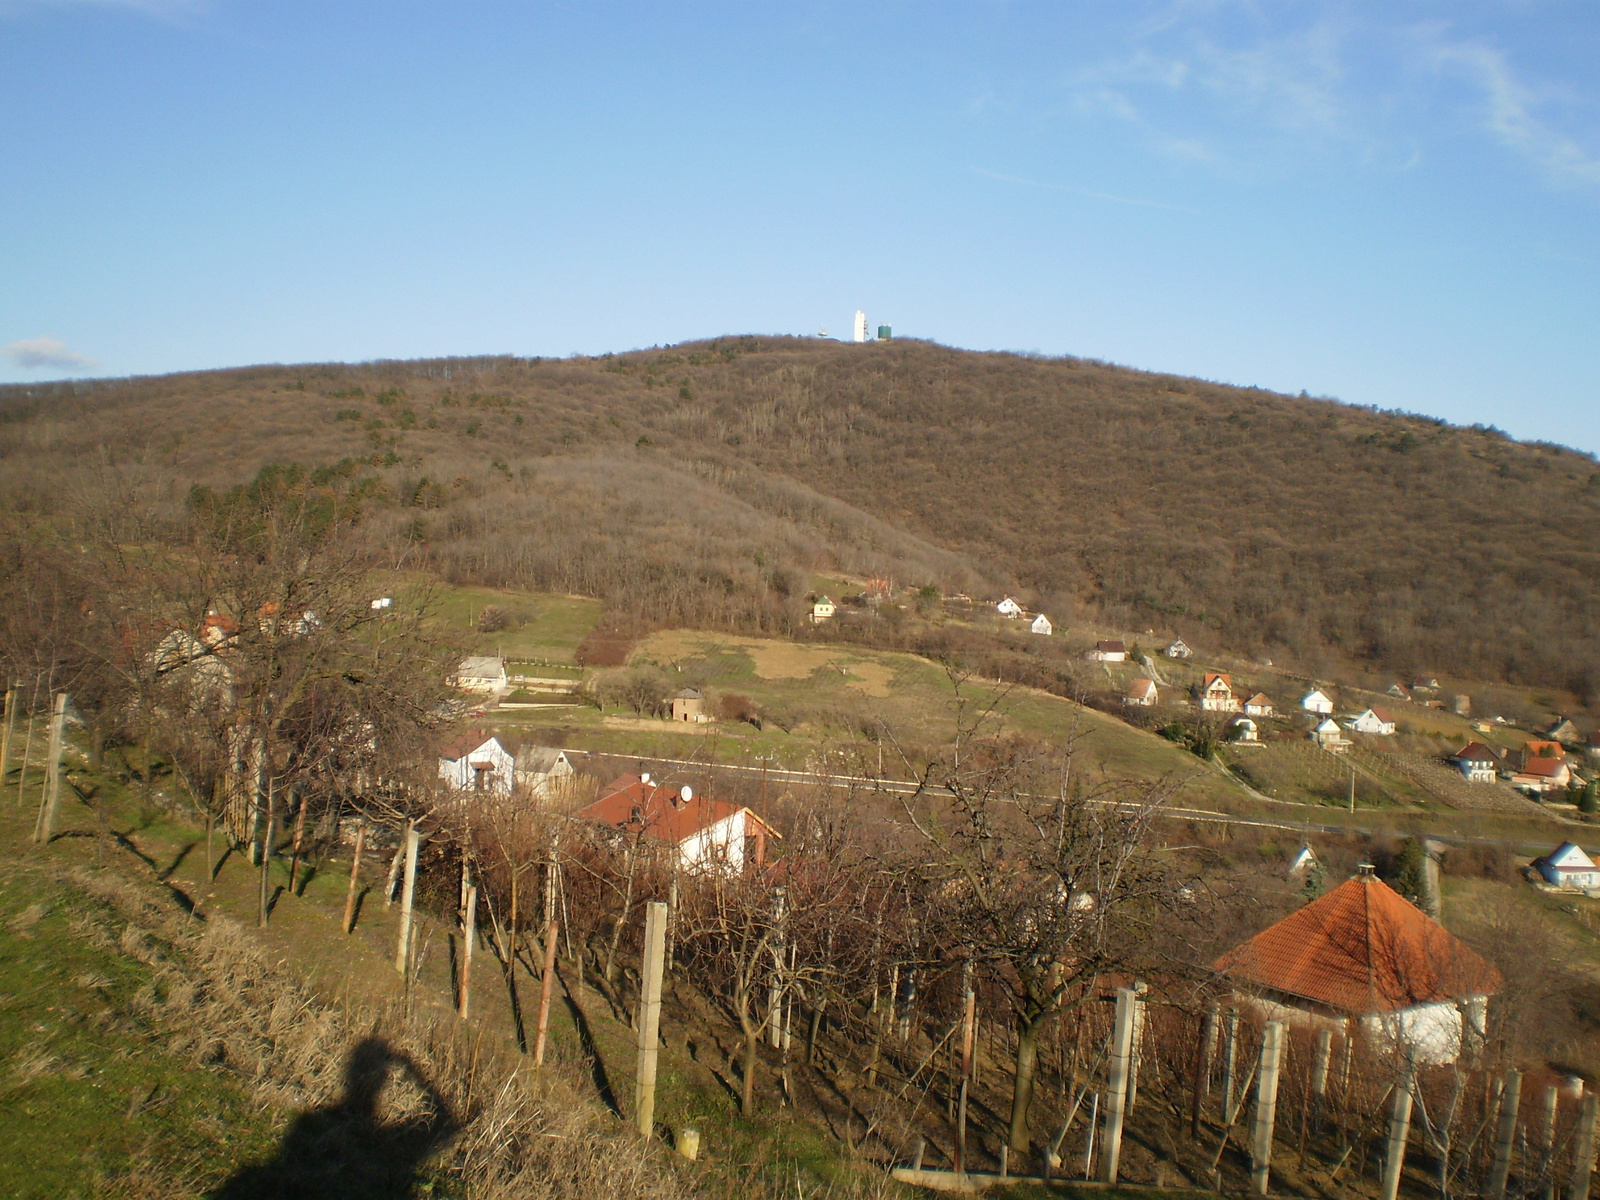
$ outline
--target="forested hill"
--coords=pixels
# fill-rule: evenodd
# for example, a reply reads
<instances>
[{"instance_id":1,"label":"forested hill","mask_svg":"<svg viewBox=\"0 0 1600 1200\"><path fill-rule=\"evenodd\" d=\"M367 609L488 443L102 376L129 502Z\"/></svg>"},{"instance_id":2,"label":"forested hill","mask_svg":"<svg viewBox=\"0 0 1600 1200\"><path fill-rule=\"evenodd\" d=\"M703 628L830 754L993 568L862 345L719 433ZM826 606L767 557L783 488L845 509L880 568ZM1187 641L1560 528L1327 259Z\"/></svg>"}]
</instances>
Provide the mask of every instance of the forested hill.
<instances>
[{"instance_id":1,"label":"forested hill","mask_svg":"<svg viewBox=\"0 0 1600 1200\"><path fill-rule=\"evenodd\" d=\"M560 360L497 358L243 369L131 380L0 388L4 504L21 522L63 531L94 515L135 526L177 513L192 483L239 483L269 462L304 464L316 480L362 493L371 537L405 544L457 579L599 594L646 620L782 631L797 624L811 572L832 569L987 595L1016 591L1063 622L1167 629L1315 668L1327 656L1355 657L1390 670L1444 672L1570 687L1586 700L1600 694L1600 468L1592 457L1482 429L1067 359L967 352L916 342L857 345L805 339L732 338L659 350Z\"/></svg>"}]
</instances>

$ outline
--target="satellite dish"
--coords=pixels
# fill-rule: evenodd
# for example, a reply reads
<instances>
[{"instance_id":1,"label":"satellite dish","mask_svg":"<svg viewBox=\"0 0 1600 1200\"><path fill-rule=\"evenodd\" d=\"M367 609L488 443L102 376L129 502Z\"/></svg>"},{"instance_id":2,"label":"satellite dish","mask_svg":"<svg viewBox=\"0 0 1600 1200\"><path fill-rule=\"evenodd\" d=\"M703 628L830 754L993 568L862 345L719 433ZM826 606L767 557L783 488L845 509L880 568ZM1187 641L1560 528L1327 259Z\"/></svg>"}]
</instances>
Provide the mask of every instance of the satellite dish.
<instances>
[{"instance_id":1,"label":"satellite dish","mask_svg":"<svg viewBox=\"0 0 1600 1200\"><path fill-rule=\"evenodd\" d=\"M691 786L686 785L680 789L681 799L685 802L690 802L693 798L693 790Z\"/></svg>"}]
</instances>

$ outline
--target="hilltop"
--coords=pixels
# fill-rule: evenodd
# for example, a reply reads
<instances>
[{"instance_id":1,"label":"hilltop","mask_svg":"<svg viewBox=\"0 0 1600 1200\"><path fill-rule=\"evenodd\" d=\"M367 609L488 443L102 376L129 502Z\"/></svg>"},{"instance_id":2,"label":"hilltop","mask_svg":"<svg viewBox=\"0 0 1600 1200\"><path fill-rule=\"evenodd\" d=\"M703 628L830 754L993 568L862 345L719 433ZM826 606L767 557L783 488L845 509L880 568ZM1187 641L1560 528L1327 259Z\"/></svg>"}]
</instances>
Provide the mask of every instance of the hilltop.
<instances>
[{"instance_id":1,"label":"hilltop","mask_svg":"<svg viewBox=\"0 0 1600 1200\"><path fill-rule=\"evenodd\" d=\"M556 360L493 358L271 367L0 389L1 507L28 526L113 520L122 539L137 539L180 505L193 485L236 485L268 463L295 463L347 481L362 498L367 534L456 582L592 595L605 599L613 621L789 634L804 629L804 601L819 571L987 596L1009 591L1067 624L1175 631L1198 644L1322 672L1352 665L1375 671L1425 671L1569 690L1587 704L1600 686L1600 470L1592 457L1551 445L1518 443L1495 430L1073 360L969 352L909 341L861 346L806 339L744 337L599 357Z\"/></svg>"}]
</instances>

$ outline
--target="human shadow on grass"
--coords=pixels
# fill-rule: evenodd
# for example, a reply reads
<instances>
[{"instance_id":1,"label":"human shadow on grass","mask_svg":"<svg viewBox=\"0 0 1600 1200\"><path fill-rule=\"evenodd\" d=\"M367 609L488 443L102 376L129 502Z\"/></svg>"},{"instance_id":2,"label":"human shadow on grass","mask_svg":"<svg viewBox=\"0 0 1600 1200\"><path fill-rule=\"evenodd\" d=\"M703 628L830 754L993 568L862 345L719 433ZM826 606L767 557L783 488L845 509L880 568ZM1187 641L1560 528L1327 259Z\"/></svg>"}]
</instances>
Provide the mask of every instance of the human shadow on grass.
<instances>
[{"instance_id":1,"label":"human shadow on grass","mask_svg":"<svg viewBox=\"0 0 1600 1200\"><path fill-rule=\"evenodd\" d=\"M341 1101L305 1112L296 1119L273 1159L243 1169L211 1195L214 1200L394 1200L411 1195L420 1166L456 1132L459 1125L447 1102L410 1058L376 1037L365 1039L352 1050L346 1063L345 1091ZM392 1077L408 1079L422 1097L421 1112L386 1123L380 1116L380 1100Z\"/></svg>"}]
</instances>

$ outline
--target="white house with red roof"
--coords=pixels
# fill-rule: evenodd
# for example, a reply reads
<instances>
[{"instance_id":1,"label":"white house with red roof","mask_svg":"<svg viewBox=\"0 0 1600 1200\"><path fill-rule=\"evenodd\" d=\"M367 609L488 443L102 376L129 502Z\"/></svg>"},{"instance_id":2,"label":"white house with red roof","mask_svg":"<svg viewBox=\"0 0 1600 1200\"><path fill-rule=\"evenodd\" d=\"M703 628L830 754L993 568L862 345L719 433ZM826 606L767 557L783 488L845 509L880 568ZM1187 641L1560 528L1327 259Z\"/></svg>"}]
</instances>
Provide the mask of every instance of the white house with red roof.
<instances>
[{"instance_id":1,"label":"white house with red roof","mask_svg":"<svg viewBox=\"0 0 1600 1200\"><path fill-rule=\"evenodd\" d=\"M453 788L463 791L486 792L502 795L511 795L516 783L516 759L495 736L486 736L482 730L466 732L441 748L438 764L439 775Z\"/></svg>"},{"instance_id":2,"label":"white house with red roof","mask_svg":"<svg viewBox=\"0 0 1600 1200\"><path fill-rule=\"evenodd\" d=\"M1551 757L1530 757L1523 764L1520 770L1513 772L1510 782L1512 786L1524 791L1541 794L1564 790L1572 784L1573 778L1569 764L1563 759Z\"/></svg>"},{"instance_id":3,"label":"white house with red roof","mask_svg":"<svg viewBox=\"0 0 1600 1200\"><path fill-rule=\"evenodd\" d=\"M1229 712L1239 712L1240 702L1233 690L1230 676L1224 673L1207 672L1199 691L1199 701L1202 711Z\"/></svg>"},{"instance_id":4,"label":"white house with red roof","mask_svg":"<svg viewBox=\"0 0 1600 1200\"><path fill-rule=\"evenodd\" d=\"M1469 743L1449 758L1469 782L1494 783L1498 780L1499 758L1491 749L1479 742L1474 741Z\"/></svg>"},{"instance_id":5,"label":"white house with red roof","mask_svg":"<svg viewBox=\"0 0 1600 1200\"><path fill-rule=\"evenodd\" d=\"M1133 681L1129 686L1127 694L1123 698L1123 705L1130 706L1150 707L1157 703L1158 697L1158 689L1154 680L1146 678L1140 678Z\"/></svg>"},{"instance_id":6,"label":"white house with red roof","mask_svg":"<svg viewBox=\"0 0 1600 1200\"><path fill-rule=\"evenodd\" d=\"M685 869L723 869L734 871L765 864L768 839L780 836L762 819L746 807L696 794L693 787L668 785L652 779L650 773L622 775L603 788L598 799L575 815L580 819L598 822L663 848L670 848Z\"/></svg>"},{"instance_id":7,"label":"white house with red roof","mask_svg":"<svg viewBox=\"0 0 1600 1200\"><path fill-rule=\"evenodd\" d=\"M1246 715L1252 717L1272 717L1276 710L1273 701L1264 693L1258 692L1244 702L1243 710Z\"/></svg>"}]
</instances>

